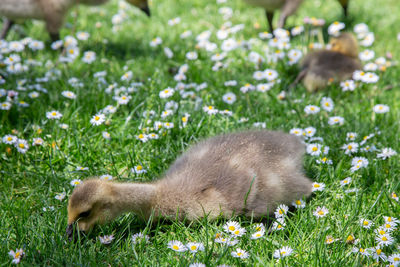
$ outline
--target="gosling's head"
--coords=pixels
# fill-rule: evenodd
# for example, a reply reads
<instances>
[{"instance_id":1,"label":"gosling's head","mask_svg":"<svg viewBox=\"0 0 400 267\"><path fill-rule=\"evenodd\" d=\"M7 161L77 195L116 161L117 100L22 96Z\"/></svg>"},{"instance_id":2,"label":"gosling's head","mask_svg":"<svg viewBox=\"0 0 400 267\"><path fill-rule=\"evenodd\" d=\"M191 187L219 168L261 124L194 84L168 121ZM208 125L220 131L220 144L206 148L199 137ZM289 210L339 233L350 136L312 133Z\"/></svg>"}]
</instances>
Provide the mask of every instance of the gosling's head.
<instances>
[{"instance_id":1,"label":"gosling's head","mask_svg":"<svg viewBox=\"0 0 400 267\"><path fill-rule=\"evenodd\" d=\"M76 223L80 231L88 231L97 223L104 223L111 220L117 216L118 216L117 211L114 207L115 200L115 192L114 190L113 183L97 179L85 180L81 185L79 185L75 188L69 200L68 207L68 221L67 234L71 240L73 233L73 224Z\"/></svg>"},{"instance_id":2,"label":"gosling's head","mask_svg":"<svg viewBox=\"0 0 400 267\"><path fill-rule=\"evenodd\" d=\"M127 2L143 11L146 15L150 17L151 14L150 11L148 4L148 0L126 0Z\"/></svg>"},{"instance_id":3,"label":"gosling's head","mask_svg":"<svg viewBox=\"0 0 400 267\"><path fill-rule=\"evenodd\" d=\"M350 57L357 58L358 56L358 44L356 39L353 34L349 33L341 33L340 35L336 37L332 37L329 44L330 44L331 50L334 51L341 53Z\"/></svg>"}]
</instances>

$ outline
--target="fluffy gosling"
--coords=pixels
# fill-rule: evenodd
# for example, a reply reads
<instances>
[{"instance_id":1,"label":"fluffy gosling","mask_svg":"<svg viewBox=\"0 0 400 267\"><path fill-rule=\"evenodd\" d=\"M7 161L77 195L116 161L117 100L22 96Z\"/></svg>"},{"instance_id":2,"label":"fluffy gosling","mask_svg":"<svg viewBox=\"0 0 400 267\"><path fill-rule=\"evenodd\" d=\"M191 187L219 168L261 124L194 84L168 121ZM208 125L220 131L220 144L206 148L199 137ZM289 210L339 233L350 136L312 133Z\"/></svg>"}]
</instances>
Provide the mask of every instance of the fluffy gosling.
<instances>
[{"instance_id":1,"label":"fluffy gosling","mask_svg":"<svg viewBox=\"0 0 400 267\"><path fill-rule=\"evenodd\" d=\"M301 63L301 70L296 79L289 88L291 88L301 81L309 92L313 92L325 88L329 82L339 82L351 78L354 71L362 69L362 65L358 57L358 46L357 41L353 35L349 33L343 33L336 37L332 37L330 41L330 50L326 49L321 50L308 53Z\"/></svg>"},{"instance_id":2,"label":"fluffy gosling","mask_svg":"<svg viewBox=\"0 0 400 267\"><path fill-rule=\"evenodd\" d=\"M29 0L0 0L0 16L4 16L6 18L3 22L3 28L0 35L0 39L4 39L9 31L15 20L20 19L36 19L45 21L47 30L52 40L59 40L59 31L63 23L65 16L70 8L79 3L90 5L101 5L109 0ZM148 5L147 0L125 0L129 3L139 8L148 15L150 15L150 11Z\"/></svg>"},{"instance_id":3,"label":"fluffy gosling","mask_svg":"<svg viewBox=\"0 0 400 267\"><path fill-rule=\"evenodd\" d=\"M214 137L201 142L191 148L178 158L162 178L151 183L120 183L94 179L87 180L75 188L69 200L68 207L68 223L67 234L71 239L73 231L73 223L77 223L79 230L88 231L97 223L104 223L110 221L125 212L133 212L142 218L147 219L152 215L156 218L163 217L182 220L194 220L206 216L211 220L221 216L227 219L233 215L241 215L259 217L273 213L279 204L289 204L293 201L311 195L312 183L302 172L302 159L304 152L304 146L298 137L280 132L268 131L248 131Z\"/></svg>"}]
</instances>

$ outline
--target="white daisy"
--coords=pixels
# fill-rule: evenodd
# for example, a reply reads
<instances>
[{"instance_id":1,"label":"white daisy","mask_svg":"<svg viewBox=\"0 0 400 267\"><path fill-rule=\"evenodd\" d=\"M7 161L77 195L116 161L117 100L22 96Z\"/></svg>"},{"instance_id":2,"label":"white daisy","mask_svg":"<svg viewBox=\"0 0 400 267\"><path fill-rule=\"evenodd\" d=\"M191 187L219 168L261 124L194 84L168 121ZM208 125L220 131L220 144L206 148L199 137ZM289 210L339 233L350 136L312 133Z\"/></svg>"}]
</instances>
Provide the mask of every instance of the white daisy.
<instances>
[{"instance_id":1,"label":"white daisy","mask_svg":"<svg viewBox=\"0 0 400 267\"><path fill-rule=\"evenodd\" d=\"M44 144L44 140L43 139L39 137L40 138L33 138L33 140L32 145L35 146L40 146Z\"/></svg>"},{"instance_id":2,"label":"white daisy","mask_svg":"<svg viewBox=\"0 0 400 267\"><path fill-rule=\"evenodd\" d=\"M305 113L308 114L315 114L319 112L320 110L321 109L317 106L311 105L307 105L304 109Z\"/></svg>"},{"instance_id":3,"label":"white daisy","mask_svg":"<svg viewBox=\"0 0 400 267\"><path fill-rule=\"evenodd\" d=\"M59 112L55 110L51 111L46 113L46 117L49 119L60 119L63 115Z\"/></svg>"},{"instance_id":4,"label":"white daisy","mask_svg":"<svg viewBox=\"0 0 400 267\"><path fill-rule=\"evenodd\" d=\"M198 252L199 251L204 251L204 245L202 243L190 242L186 244L186 246L188 250L189 251L194 254Z\"/></svg>"},{"instance_id":5,"label":"white daisy","mask_svg":"<svg viewBox=\"0 0 400 267\"><path fill-rule=\"evenodd\" d=\"M175 240L173 240L168 242L168 248L169 248L177 252L183 252L187 250L187 248L182 242Z\"/></svg>"},{"instance_id":6,"label":"white daisy","mask_svg":"<svg viewBox=\"0 0 400 267\"><path fill-rule=\"evenodd\" d=\"M131 170L133 173L138 174L146 173L147 171L142 165L138 165L131 169Z\"/></svg>"},{"instance_id":7,"label":"white daisy","mask_svg":"<svg viewBox=\"0 0 400 267\"><path fill-rule=\"evenodd\" d=\"M235 221L228 221L223 227L224 231L228 233L232 233L238 229L242 228L241 227L239 223Z\"/></svg>"},{"instance_id":8,"label":"white daisy","mask_svg":"<svg viewBox=\"0 0 400 267\"><path fill-rule=\"evenodd\" d=\"M342 91L354 91L354 90L356 87L356 85L354 81L352 80L347 80L342 82L341 81L340 85L342 89Z\"/></svg>"},{"instance_id":9,"label":"white daisy","mask_svg":"<svg viewBox=\"0 0 400 267\"><path fill-rule=\"evenodd\" d=\"M370 229L373 225L374 223L367 219L362 218L361 220L360 218L360 224L363 228Z\"/></svg>"},{"instance_id":10,"label":"white daisy","mask_svg":"<svg viewBox=\"0 0 400 267\"><path fill-rule=\"evenodd\" d=\"M320 207L318 206L316 210L313 213L313 215L317 217L318 218L325 217L329 212L327 208L325 207Z\"/></svg>"},{"instance_id":11,"label":"white daisy","mask_svg":"<svg viewBox=\"0 0 400 267\"><path fill-rule=\"evenodd\" d=\"M160 90L159 97L163 99L171 97L173 95L175 91L173 88L171 88L169 87L165 89L161 91Z\"/></svg>"},{"instance_id":12,"label":"white daisy","mask_svg":"<svg viewBox=\"0 0 400 267\"><path fill-rule=\"evenodd\" d=\"M145 241L146 243L149 242L150 237L148 235L144 235L142 232L138 232L140 233L137 233L133 235L132 236L132 243L135 244Z\"/></svg>"},{"instance_id":13,"label":"white daisy","mask_svg":"<svg viewBox=\"0 0 400 267\"><path fill-rule=\"evenodd\" d=\"M209 106L205 106L203 107L203 111L207 113L209 115L213 115L218 113L218 109L215 109L213 105L212 107L211 105Z\"/></svg>"},{"instance_id":14,"label":"white daisy","mask_svg":"<svg viewBox=\"0 0 400 267\"><path fill-rule=\"evenodd\" d=\"M325 188L325 184L323 183L319 183L315 182L313 183L312 184L312 192L319 191L323 191Z\"/></svg>"},{"instance_id":15,"label":"white daisy","mask_svg":"<svg viewBox=\"0 0 400 267\"><path fill-rule=\"evenodd\" d=\"M16 143L18 139L16 136L12 135L4 135L2 139L3 143L11 145Z\"/></svg>"},{"instance_id":16,"label":"white daisy","mask_svg":"<svg viewBox=\"0 0 400 267\"><path fill-rule=\"evenodd\" d=\"M283 218L287 213L289 209L289 207L283 204L280 204L276 209L275 213L274 211L275 218Z\"/></svg>"},{"instance_id":17,"label":"white daisy","mask_svg":"<svg viewBox=\"0 0 400 267\"><path fill-rule=\"evenodd\" d=\"M304 200L300 199L298 199L294 201L293 200L292 204L294 207L299 208L305 208L306 205Z\"/></svg>"},{"instance_id":18,"label":"white daisy","mask_svg":"<svg viewBox=\"0 0 400 267\"><path fill-rule=\"evenodd\" d=\"M280 249L275 250L273 254L273 257L279 259L290 256L293 252L293 249L287 246L285 246Z\"/></svg>"},{"instance_id":19,"label":"white daisy","mask_svg":"<svg viewBox=\"0 0 400 267\"><path fill-rule=\"evenodd\" d=\"M331 98L327 97L323 97L320 103L321 107L325 110L329 112L333 110L334 106L333 100Z\"/></svg>"},{"instance_id":20,"label":"white daisy","mask_svg":"<svg viewBox=\"0 0 400 267\"><path fill-rule=\"evenodd\" d=\"M340 181L340 184L342 187L351 183L352 179L351 177L348 177Z\"/></svg>"},{"instance_id":21,"label":"white daisy","mask_svg":"<svg viewBox=\"0 0 400 267\"><path fill-rule=\"evenodd\" d=\"M15 143L14 145L17 149L17 151L23 154L26 153L26 152L29 148L28 142L26 140L22 139L18 139Z\"/></svg>"},{"instance_id":22,"label":"white daisy","mask_svg":"<svg viewBox=\"0 0 400 267\"><path fill-rule=\"evenodd\" d=\"M341 148L345 150L345 154L347 154L356 153L358 150L359 144L354 142L346 144L344 144Z\"/></svg>"},{"instance_id":23,"label":"white daisy","mask_svg":"<svg viewBox=\"0 0 400 267\"><path fill-rule=\"evenodd\" d=\"M114 238L114 235L106 235L104 236L99 236L99 239L102 244L110 244Z\"/></svg>"},{"instance_id":24,"label":"white daisy","mask_svg":"<svg viewBox=\"0 0 400 267\"><path fill-rule=\"evenodd\" d=\"M393 156L397 155L397 152L395 151L391 148L383 148L380 153L377 154L377 158L380 158L384 160Z\"/></svg>"},{"instance_id":25,"label":"white daisy","mask_svg":"<svg viewBox=\"0 0 400 267\"><path fill-rule=\"evenodd\" d=\"M9 253L7 254L13 258L12 263L17 264L18 264L25 254L23 250L24 249L16 249L15 251L13 250L9 251Z\"/></svg>"},{"instance_id":26,"label":"white daisy","mask_svg":"<svg viewBox=\"0 0 400 267\"><path fill-rule=\"evenodd\" d=\"M239 248L235 249L237 250L231 252L231 256L238 258L245 259L249 257L249 253L244 250L243 250Z\"/></svg>"},{"instance_id":27,"label":"white daisy","mask_svg":"<svg viewBox=\"0 0 400 267\"><path fill-rule=\"evenodd\" d=\"M105 115L100 113L100 114L95 115L91 118L90 123L95 126L98 126L102 124L105 120Z\"/></svg>"},{"instance_id":28,"label":"white daisy","mask_svg":"<svg viewBox=\"0 0 400 267\"><path fill-rule=\"evenodd\" d=\"M329 125L335 125L337 124L342 125L344 122L344 118L339 116L332 116L334 117L329 117L328 122Z\"/></svg>"},{"instance_id":29,"label":"white daisy","mask_svg":"<svg viewBox=\"0 0 400 267\"><path fill-rule=\"evenodd\" d=\"M224 94L222 98L225 103L229 104L233 104L236 100L236 95L234 93L230 92L229 92L225 94Z\"/></svg>"},{"instance_id":30,"label":"white daisy","mask_svg":"<svg viewBox=\"0 0 400 267\"><path fill-rule=\"evenodd\" d=\"M272 227L271 229L275 231L284 230L286 225L285 221L283 217L279 218L277 218L276 221L273 222Z\"/></svg>"},{"instance_id":31,"label":"white daisy","mask_svg":"<svg viewBox=\"0 0 400 267\"><path fill-rule=\"evenodd\" d=\"M258 231L257 231L251 235L251 239L258 239L264 236L265 234L265 230L263 229Z\"/></svg>"}]
</instances>

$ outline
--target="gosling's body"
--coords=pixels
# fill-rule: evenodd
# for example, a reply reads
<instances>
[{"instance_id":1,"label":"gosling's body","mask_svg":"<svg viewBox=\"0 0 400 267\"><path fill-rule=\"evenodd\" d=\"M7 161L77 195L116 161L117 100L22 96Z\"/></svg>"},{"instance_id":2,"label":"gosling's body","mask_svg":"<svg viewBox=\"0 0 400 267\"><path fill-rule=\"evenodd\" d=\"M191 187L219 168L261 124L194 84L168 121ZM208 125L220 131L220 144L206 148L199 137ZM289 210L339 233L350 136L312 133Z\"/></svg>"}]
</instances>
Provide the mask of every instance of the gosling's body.
<instances>
[{"instance_id":1,"label":"gosling's body","mask_svg":"<svg viewBox=\"0 0 400 267\"><path fill-rule=\"evenodd\" d=\"M206 216L211 220L221 216L228 218L234 215L242 215L258 217L272 213L279 204L289 204L293 201L311 193L311 181L305 177L302 171L302 158L304 151L304 146L297 137L279 132L263 131L250 131L246 132L218 136L199 143L190 149L175 161L163 178L149 184L105 182L101 180L88 180L74 190L69 202L68 211L68 221L70 225L80 218L78 225L80 230L88 230L97 222L103 223L112 219L124 212L132 211L146 219L152 215L156 217L164 217L193 220ZM90 216L82 216L86 211L90 211Z\"/></svg>"},{"instance_id":2,"label":"gosling's body","mask_svg":"<svg viewBox=\"0 0 400 267\"><path fill-rule=\"evenodd\" d=\"M332 38L330 42L331 50L324 49L322 50L309 53L303 60L301 64L301 70L293 85L300 81L302 81L307 90L311 92L325 88L329 82L337 82L352 78L353 72L362 68L361 62L358 58L358 47L357 42L353 35L346 33L342 33L340 36Z\"/></svg>"},{"instance_id":3,"label":"gosling's body","mask_svg":"<svg viewBox=\"0 0 400 267\"><path fill-rule=\"evenodd\" d=\"M59 31L63 23L65 16L70 8L77 4L94 5L100 5L110 0L30 0L0 0L0 16L6 17L3 23L3 29L0 36L0 39L4 39L13 23L14 20L25 19L36 19L45 21L47 30L53 40L59 40ZM138 7L148 14L149 11L146 0L128 0L126 1Z\"/></svg>"}]
</instances>

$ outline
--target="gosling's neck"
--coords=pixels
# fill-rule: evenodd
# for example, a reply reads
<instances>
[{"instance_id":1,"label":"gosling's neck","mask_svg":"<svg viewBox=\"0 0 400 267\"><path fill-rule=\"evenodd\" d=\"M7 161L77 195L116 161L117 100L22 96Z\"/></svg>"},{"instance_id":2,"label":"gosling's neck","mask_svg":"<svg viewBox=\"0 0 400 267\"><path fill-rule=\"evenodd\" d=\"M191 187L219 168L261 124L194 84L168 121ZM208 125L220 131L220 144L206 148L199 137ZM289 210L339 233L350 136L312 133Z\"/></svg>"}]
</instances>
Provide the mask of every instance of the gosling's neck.
<instances>
[{"instance_id":1,"label":"gosling's neck","mask_svg":"<svg viewBox=\"0 0 400 267\"><path fill-rule=\"evenodd\" d=\"M113 183L113 190L115 194L114 205L119 208L121 213L128 212L133 212L138 215L146 219L151 215L154 205L156 193L156 189L155 185L151 184L139 183Z\"/></svg>"}]
</instances>

